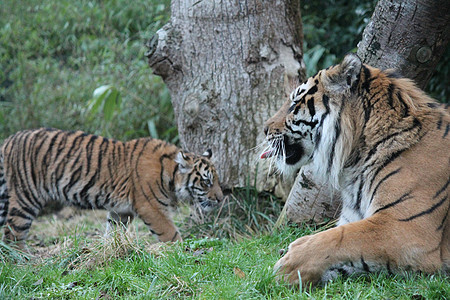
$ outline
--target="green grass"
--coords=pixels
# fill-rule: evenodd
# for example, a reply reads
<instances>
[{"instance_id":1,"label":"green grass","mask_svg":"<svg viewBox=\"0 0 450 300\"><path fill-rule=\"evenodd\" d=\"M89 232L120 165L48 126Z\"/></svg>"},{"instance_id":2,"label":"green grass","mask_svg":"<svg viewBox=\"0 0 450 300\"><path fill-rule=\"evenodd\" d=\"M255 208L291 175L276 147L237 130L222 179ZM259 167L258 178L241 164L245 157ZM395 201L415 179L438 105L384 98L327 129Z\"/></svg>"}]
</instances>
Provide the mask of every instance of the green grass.
<instances>
[{"instance_id":1,"label":"green grass","mask_svg":"<svg viewBox=\"0 0 450 300\"><path fill-rule=\"evenodd\" d=\"M111 297L106 299L277 299L326 299L331 297L335 299L448 299L450 295L448 276L409 274L405 276L388 276L384 274L375 274L338 279L312 291L303 291L287 286L276 281L272 273L272 267L279 257L279 249L284 248L297 237L312 232L311 228L285 226L283 229L249 238L243 239L239 242L215 238L187 240L180 244L166 245L149 250L146 238L132 239L120 254L101 239L89 241L82 236L77 237L83 242L74 243L55 256L41 260L36 259L29 261L15 257L8 258L0 267L0 299L95 299L99 297ZM93 263L85 263L93 258Z\"/></svg>"}]
</instances>

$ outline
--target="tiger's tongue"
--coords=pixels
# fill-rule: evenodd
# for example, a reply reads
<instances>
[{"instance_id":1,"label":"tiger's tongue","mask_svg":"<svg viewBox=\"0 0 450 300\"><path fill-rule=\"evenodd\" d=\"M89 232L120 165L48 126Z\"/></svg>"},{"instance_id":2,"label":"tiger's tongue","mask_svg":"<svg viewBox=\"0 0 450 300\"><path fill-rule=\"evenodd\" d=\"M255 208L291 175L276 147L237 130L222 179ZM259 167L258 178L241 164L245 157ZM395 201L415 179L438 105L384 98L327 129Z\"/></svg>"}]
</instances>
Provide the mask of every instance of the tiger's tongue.
<instances>
[{"instance_id":1,"label":"tiger's tongue","mask_svg":"<svg viewBox=\"0 0 450 300\"><path fill-rule=\"evenodd\" d=\"M265 152L261 155L261 157L259 158L263 159L271 157L274 155L274 151L272 150L270 150Z\"/></svg>"}]
</instances>

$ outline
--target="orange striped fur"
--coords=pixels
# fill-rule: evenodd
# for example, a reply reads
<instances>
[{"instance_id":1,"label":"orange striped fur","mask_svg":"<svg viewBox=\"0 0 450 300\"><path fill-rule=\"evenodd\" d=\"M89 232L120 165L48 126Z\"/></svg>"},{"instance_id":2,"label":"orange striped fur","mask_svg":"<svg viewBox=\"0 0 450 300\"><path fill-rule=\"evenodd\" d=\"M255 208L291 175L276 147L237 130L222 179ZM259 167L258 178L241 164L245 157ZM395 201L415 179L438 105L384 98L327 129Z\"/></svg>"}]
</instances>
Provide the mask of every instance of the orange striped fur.
<instances>
[{"instance_id":1,"label":"orange striped fur","mask_svg":"<svg viewBox=\"0 0 450 300\"><path fill-rule=\"evenodd\" d=\"M92 135L79 131L64 131L53 129L38 129L19 132L5 140L0 150L0 225L6 225L4 239L8 241L21 241L25 239L32 222L49 200L58 200L79 207L89 209L105 209L109 210L107 230L114 224L122 223L127 225L137 214L161 241L176 241L182 239L170 216L179 201L190 201L207 210L223 197L217 173L210 159L210 150L203 156L183 152L175 146L160 140L149 138L144 138L123 142Z\"/></svg>"}]
</instances>

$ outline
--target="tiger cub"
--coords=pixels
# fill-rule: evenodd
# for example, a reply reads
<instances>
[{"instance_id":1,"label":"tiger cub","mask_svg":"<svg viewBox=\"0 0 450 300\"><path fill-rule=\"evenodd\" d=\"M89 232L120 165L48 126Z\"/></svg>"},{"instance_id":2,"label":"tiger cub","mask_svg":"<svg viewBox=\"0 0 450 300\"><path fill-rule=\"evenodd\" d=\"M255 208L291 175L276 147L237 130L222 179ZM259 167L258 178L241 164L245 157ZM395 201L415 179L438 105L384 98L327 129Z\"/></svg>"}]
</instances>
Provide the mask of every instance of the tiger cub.
<instances>
[{"instance_id":1,"label":"tiger cub","mask_svg":"<svg viewBox=\"0 0 450 300\"><path fill-rule=\"evenodd\" d=\"M429 97L410 80L400 77L392 71L383 71L363 64L357 55L348 54L340 64L320 71L294 90L290 97L276 114L266 122L265 132L270 147L260 156L273 159L281 170L288 172L310 162L317 176L329 182L331 186L340 192L343 206L337 227L312 235L299 238L290 245L287 254L276 263L275 269L279 276L294 284L301 280L304 286L324 282L337 275L385 270L388 274L411 270L431 273L441 271L450 272L450 203L449 194L450 172L450 115L447 109Z\"/></svg>"},{"instance_id":2,"label":"tiger cub","mask_svg":"<svg viewBox=\"0 0 450 300\"><path fill-rule=\"evenodd\" d=\"M4 241L21 241L25 239L32 223L47 202L51 200L59 200L81 208L108 210L107 233L113 224L129 224L137 214L161 242L174 241L181 241L182 239L170 216L179 201L191 201L206 211L223 199L217 172L209 159L213 153L209 150L201 156L191 153L185 153L175 146L160 140L149 138L142 138L124 142L113 140L79 131L65 131L54 129L38 129L21 131L6 139L0 149L0 226L5 225Z\"/></svg>"}]
</instances>

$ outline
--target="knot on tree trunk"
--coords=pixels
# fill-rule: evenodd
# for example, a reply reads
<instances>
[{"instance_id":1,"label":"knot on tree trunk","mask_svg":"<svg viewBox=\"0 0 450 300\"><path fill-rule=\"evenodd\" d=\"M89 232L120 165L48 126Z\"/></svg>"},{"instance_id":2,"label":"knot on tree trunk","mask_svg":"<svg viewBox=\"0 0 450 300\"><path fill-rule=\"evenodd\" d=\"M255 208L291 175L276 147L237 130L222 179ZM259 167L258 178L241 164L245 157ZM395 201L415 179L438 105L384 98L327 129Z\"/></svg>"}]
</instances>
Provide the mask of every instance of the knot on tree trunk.
<instances>
[{"instance_id":1,"label":"knot on tree trunk","mask_svg":"<svg viewBox=\"0 0 450 300\"><path fill-rule=\"evenodd\" d=\"M177 73L182 73L181 65L177 51L181 42L181 35L171 23L168 23L159 30L156 33L145 45L149 50L144 54L147 57L149 66L153 69L154 74L161 76L164 80L173 78Z\"/></svg>"}]
</instances>

